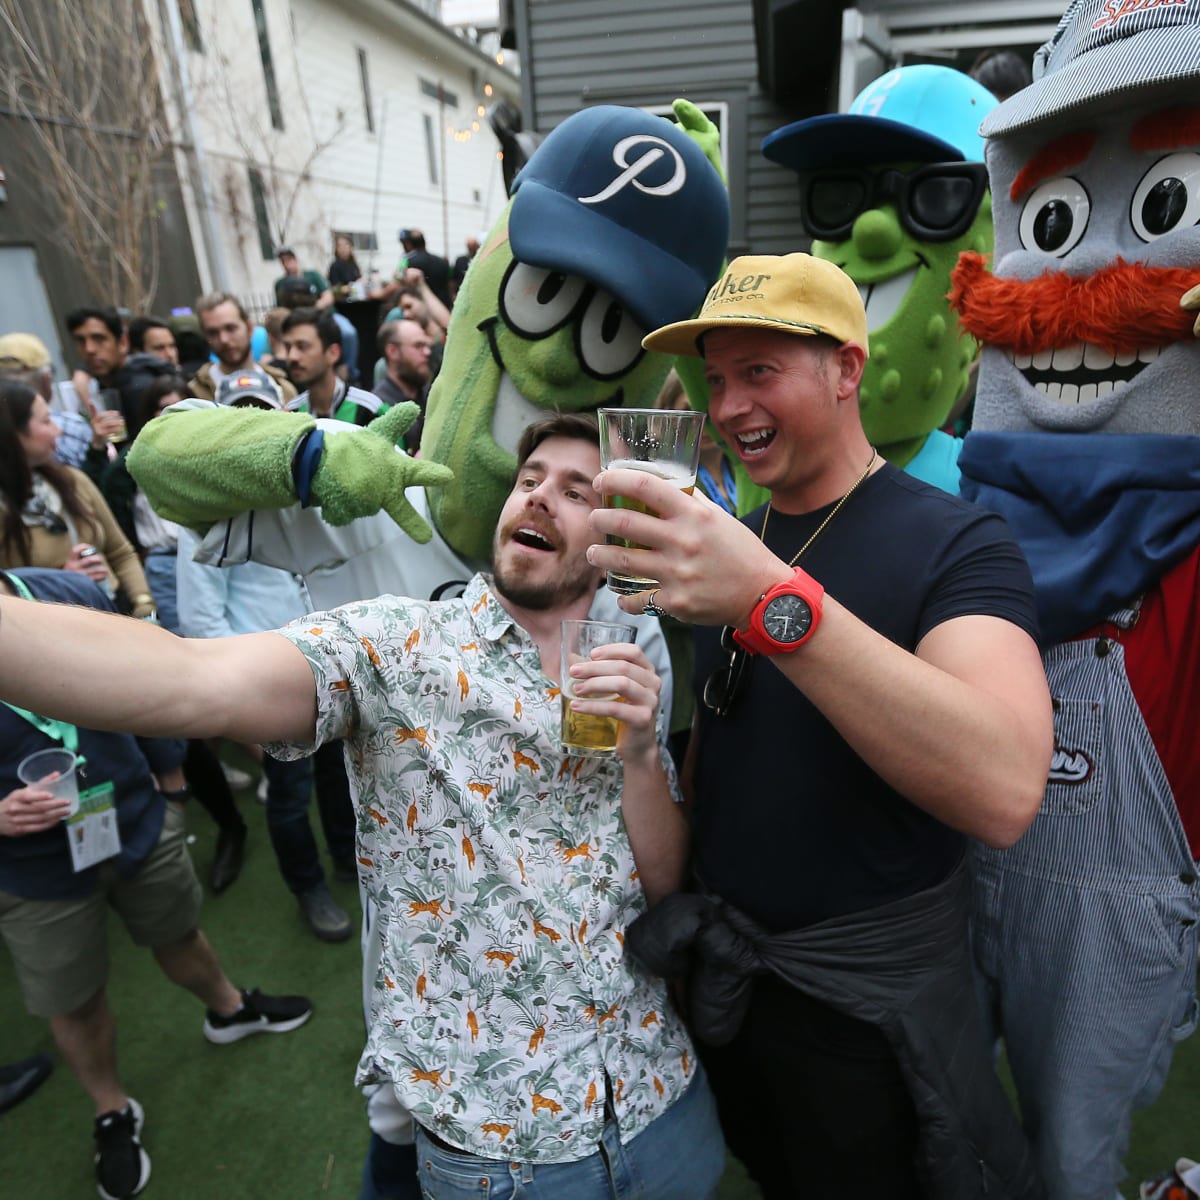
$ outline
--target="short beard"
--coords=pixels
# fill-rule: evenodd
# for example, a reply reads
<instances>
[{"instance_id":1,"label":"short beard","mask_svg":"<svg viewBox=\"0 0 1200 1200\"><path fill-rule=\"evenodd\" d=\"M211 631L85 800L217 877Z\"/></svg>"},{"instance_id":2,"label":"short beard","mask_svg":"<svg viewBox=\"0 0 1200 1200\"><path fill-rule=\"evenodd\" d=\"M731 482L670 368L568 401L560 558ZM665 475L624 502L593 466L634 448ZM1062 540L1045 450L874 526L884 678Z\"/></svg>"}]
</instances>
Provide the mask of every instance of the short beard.
<instances>
[{"instance_id":1,"label":"short beard","mask_svg":"<svg viewBox=\"0 0 1200 1200\"><path fill-rule=\"evenodd\" d=\"M534 583L525 579L519 571L510 571L499 561L498 546L494 546L493 561L493 581L497 592L514 605L530 611L545 611L568 606L581 597L594 591L598 585L593 568L583 559L576 568L553 580Z\"/></svg>"},{"instance_id":2,"label":"short beard","mask_svg":"<svg viewBox=\"0 0 1200 1200\"><path fill-rule=\"evenodd\" d=\"M428 375L422 377L406 364L397 364L395 371L396 378L402 382L405 386L415 392L419 391L428 380Z\"/></svg>"}]
</instances>

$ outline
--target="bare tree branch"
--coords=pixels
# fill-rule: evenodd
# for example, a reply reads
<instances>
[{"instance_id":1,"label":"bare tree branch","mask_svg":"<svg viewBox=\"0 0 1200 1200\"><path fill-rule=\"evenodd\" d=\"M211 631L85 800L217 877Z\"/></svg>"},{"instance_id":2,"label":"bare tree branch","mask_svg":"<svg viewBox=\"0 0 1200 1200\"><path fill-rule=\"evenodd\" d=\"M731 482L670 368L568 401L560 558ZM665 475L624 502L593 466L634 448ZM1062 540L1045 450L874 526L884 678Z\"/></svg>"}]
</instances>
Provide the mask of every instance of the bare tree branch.
<instances>
[{"instance_id":1,"label":"bare tree branch","mask_svg":"<svg viewBox=\"0 0 1200 1200\"><path fill-rule=\"evenodd\" d=\"M72 0L0 0L0 84L9 110L24 122L27 137L17 141L29 149L29 164L45 199L47 221L56 241L74 257L80 274L97 300L144 312L155 294L159 263L158 224L160 174L170 162L170 149L151 34L140 0L111 0L85 18Z\"/></svg>"}]
</instances>

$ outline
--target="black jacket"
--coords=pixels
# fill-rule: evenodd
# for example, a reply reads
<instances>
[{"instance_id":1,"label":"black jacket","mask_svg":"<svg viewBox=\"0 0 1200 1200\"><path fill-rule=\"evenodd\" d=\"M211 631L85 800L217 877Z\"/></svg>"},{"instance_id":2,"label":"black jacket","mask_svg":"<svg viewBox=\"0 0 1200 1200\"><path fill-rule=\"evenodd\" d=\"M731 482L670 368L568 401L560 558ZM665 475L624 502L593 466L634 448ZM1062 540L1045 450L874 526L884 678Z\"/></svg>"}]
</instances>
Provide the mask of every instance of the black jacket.
<instances>
[{"instance_id":1,"label":"black jacket","mask_svg":"<svg viewBox=\"0 0 1200 1200\"><path fill-rule=\"evenodd\" d=\"M642 916L627 930L626 949L647 968L669 979L687 979L690 1026L699 1040L716 1046L729 1042L741 1026L756 975L771 974L842 1013L877 1026L891 1044L921 1121L918 1174L927 1200L1040 1200L1045 1195L1028 1145L996 1076L978 1012L968 945L968 881L962 865L945 882L905 899L782 934L770 934L745 915L713 895L672 895Z\"/></svg>"}]
</instances>

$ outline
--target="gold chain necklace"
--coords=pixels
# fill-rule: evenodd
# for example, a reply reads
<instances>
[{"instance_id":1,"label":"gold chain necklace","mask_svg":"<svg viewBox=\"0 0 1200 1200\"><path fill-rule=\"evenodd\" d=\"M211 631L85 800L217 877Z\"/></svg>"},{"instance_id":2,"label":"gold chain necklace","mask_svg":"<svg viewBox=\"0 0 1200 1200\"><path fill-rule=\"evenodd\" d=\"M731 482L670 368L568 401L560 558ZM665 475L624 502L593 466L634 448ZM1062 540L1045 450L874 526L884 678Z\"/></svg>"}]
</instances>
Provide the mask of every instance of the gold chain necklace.
<instances>
[{"instance_id":1,"label":"gold chain necklace","mask_svg":"<svg viewBox=\"0 0 1200 1200\"><path fill-rule=\"evenodd\" d=\"M871 457L865 469L851 487L837 502L817 528L809 537L788 563L789 567L794 566L799 559L809 548L830 523L854 492L870 473L878 458L877 450L873 449ZM765 534L772 508L768 503L760 533L760 542L765 542Z\"/></svg>"}]
</instances>

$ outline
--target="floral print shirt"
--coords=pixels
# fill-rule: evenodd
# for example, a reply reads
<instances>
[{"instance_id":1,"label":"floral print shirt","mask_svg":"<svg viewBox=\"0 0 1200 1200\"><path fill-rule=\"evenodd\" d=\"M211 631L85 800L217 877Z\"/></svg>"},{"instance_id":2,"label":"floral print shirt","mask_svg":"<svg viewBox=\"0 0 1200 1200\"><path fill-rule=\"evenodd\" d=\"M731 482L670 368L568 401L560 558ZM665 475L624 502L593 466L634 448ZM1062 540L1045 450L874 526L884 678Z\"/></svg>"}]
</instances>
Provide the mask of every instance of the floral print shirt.
<instances>
[{"instance_id":1,"label":"floral print shirt","mask_svg":"<svg viewBox=\"0 0 1200 1200\"><path fill-rule=\"evenodd\" d=\"M544 675L536 645L496 600L487 577L476 575L460 599L435 603L388 596L304 618L280 630L305 653L315 676L318 696L317 744L343 737L358 821L358 852L364 887L380 914L373 933L382 943L367 1043L357 1081L388 1080L419 1123L453 1146L484 1157L546 1163L579 1159L593 1153L601 1137L607 1093L627 1142L679 1098L695 1070L693 1045L669 1003L665 985L623 955L624 929L646 908L620 807L622 769L619 761L565 756L559 748L560 692ZM278 757L300 757L315 746L269 746Z\"/></svg>"}]
</instances>

